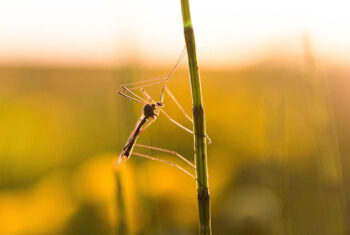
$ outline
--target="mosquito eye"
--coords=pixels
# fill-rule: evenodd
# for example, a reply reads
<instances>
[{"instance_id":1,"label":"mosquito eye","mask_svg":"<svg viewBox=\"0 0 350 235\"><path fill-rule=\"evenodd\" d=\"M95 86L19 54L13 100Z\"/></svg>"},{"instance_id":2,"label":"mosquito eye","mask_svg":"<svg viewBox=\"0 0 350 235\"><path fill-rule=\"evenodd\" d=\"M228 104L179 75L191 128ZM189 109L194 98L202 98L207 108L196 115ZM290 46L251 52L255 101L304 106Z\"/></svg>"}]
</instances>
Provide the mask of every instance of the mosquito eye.
<instances>
[{"instance_id":1,"label":"mosquito eye","mask_svg":"<svg viewBox=\"0 0 350 235\"><path fill-rule=\"evenodd\" d=\"M165 106L160 102L157 102L157 105L161 107Z\"/></svg>"}]
</instances>

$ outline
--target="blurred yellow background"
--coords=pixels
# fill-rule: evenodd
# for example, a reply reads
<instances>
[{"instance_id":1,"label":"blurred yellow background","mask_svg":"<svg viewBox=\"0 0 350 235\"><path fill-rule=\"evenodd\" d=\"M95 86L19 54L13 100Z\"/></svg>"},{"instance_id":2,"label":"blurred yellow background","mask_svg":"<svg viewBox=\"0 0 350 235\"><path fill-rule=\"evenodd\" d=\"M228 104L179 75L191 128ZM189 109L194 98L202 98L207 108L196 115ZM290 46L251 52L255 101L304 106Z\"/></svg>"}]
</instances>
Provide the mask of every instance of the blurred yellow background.
<instances>
[{"instance_id":1,"label":"blurred yellow background","mask_svg":"<svg viewBox=\"0 0 350 235\"><path fill-rule=\"evenodd\" d=\"M119 171L114 170L115 161L142 111L142 106L117 95L116 91L121 84L165 75L170 72L184 45L179 1L100 1L2 1L0 11L0 154L0 235L39 234L197 234L198 218L195 181L174 167L132 156ZM256 1L237 3L202 1L191 1L198 51L208 132L213 142L208 147L208 157L214 234L265 235L348 234L350 176L348 172L350 104L348 95L350 90L348 62L350 36L347 28L350 18L346 12L347 2L288 1L284 3L271 0L263 3ZM189 160L193 160L193 137L175 126L161 114L156 123L141 135L138 142L179 152ZM191 97L185 58L167 85L187 111L191 113ZM177 120L187 126L192 127L169 98L165 97L165 109ZM135 151L176 162L191 170L171 156L154 151L135 147ZM146 89L157 100L161 90L159 85Z\"/></svg>"}]
</instances>

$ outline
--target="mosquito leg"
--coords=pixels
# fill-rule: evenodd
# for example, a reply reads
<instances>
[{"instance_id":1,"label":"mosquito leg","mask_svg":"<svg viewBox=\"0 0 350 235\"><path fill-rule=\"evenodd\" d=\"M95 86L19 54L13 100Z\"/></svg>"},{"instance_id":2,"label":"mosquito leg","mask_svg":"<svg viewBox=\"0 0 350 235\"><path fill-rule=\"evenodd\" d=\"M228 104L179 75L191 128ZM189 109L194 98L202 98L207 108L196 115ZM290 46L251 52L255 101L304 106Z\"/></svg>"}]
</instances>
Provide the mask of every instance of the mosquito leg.
<instances>
[{"instance_id":1,"label":"mosquito leg","mask_svg":"<svg viewBox=\"0 0 350 235\"><path fill-rule=\"evenodd\" d=\"M166 85L163 85L161 91L160 95L160 99L159 103L163 105L164 95L164 91L166 87Z\"/></svg>"},{"instance_id":2,"label":"mosquito leg","mask_svg":"<svg viewBox=\"0 0 350 235\"><path fill-rule=\"evenodd\" d=\"M146 92L144 88L140 88L141 95L142 93L146 99L150 102L154 101L153 100L151 96Z\"/></svg>"},{"instance_id":3,"label":"mosquito leg","mask_svg":"<svg viewBox=\"0 0 350 235\"><path fill-rule=\"evenodd\" d=\"M162 111L164 115L172 122L178 126L186 131L191 134L194 134L194 132L184 126L176 121L172 118L171 118L169 114L168 114L161 108L160 107L161 113ZM206 133L205 135L206 139L208 140L208 144L211 144L211 140L209 136Z\"/></svg>"},{"instance_id":4,"label":"mosquito leg","mask_svg":"<svg viewBox=\"0 0 350 235\"><path fill-rule=\"evenodd\" d=\"M156 119L152 119L146 124L145 125L141 130L138 135L139 135L148 128L151 124L155 122Z\"/></svg>"},{"instance_id":5,"label":"mosquito leg","mask_svg":"<svg viewBox=\"0 0 350 235\"><path fill-rule=\"evenodd\" d=\"M186 112L180 104L175 97L171 92L167 86L165 85L164 84L164 89L167 93L172 99L174 102L178 107L181 111L186 117L189 121L193 123L193 120L192 119Z\"/></svg>"},{"instance_id":6,"label":"mosquito leg","mask_svg":"<svg viewBox=\"0 0 350 235\"><path fill-rule=\"evenodd\" d=\"M177 61L170 74L168 75L172 75L175 71L178 66L184 57L186 53L186 47L185 45Z\"/></svg>"},{"instance_id":7,"label":"mosquito leg","mask_svg":"<svg viewBox=\"0 0 350 235\"><path fill-rule=\"evenodd\" d=\"M151 149L163 152L169 153L174 155L181 159L187 163L194 168L195 168L195 165L184 157L178 153L174 151L170 150L157 147L149 146L141 144L135 144L135 146Z\"/></svg>"},{"instance_id":8,"label":"mosquito leg","mask_svg":"<svg viewBox=\"0 0 350 235\"><path fill-rule=\"evenodd\" d=\"M169 80L170 76L171 75L166 75L161 77L150 79L148 79L143 81L131 83L123 84L123 86L128 87L128 89L132 90L139 89L139 88L152 86L161 83L163 83Z\"/></svg>"},{"instance_id":9,"label":"mosquito leg","mask_svg":"<svg viewBox=\"0 0 350 235\"><path fill-rule=\"evenodd\" d=\"M201 185L205 188L208 188L202 184L195 176L180 166L175 163L161 159L160 159L147 155L133 152L134 155L145 158L152 160L161 162L169 165L174 166L180 170L188 175L195 180Z\"/></svg>"},{"instance_id":10,"label":"mosquito leg","mask_svg":"<svg viewBox=\"0 0 350 235\"><path fill-rule=\"evenodd\" d=\"M175 103L185 116L187 119L193 123L193 119L189 116L174 96L166 85L164 85L162 89L162 93L163 92L163 88L172 99ZM211 144L211 140L210 138L206 133L205 137L207 138L209 144Z\"/></svg>"},{"instance_id":11,"label":"mosquito leg","mask_svg":"<svg viewBox=\"0 0 350 235\"><path fill-rule=\"evenodd\" d=\"M193 131L192 131L179 123L172 118L171 118L169 114L168 114L161 108L160 107L160 111L172 122L178 126L191 134L193 134Z\"/></svg>"},{"instance_id":12,"label":"mosquito leg","mask_svg":"<svg viewBox=\"0 0 350 235\"><path fill-rule=\"evenodd\" d=\"M121 95L126 98L130 100L134 101L138 103L145 104L144 102L131 97L128 95L127 95L121 91L119 89L118 94Z\"/></svg>"},{"instance_id":13,"label":"mosquito leg","mask_svg":"<svg viewBox=\"0 0 350 235\"><path fill-rule=\"evenodd\" d=\"M121 88L123 91L127 92L135 97L140 100L144 102L145 103L147 103L147 101L146 101L139 96L133 92L128 88L126 86L122 85Z\"/></svg>"},{"instance_id":14,"label":"mosquito leg","mask_svg":"<svg viewBox=\"0 0 350 235\"><path fill-rule=\"evenodd\" d=\"M209 134L205 134L206 139L208 140L208 144L211 144L211 138L207 135Z\"/></svg>"},{"instance_id":15,"label":"mosquito leg","mask_svg":"<svg viewBox=\"0 0 350 235\"><path fill-rule=\"evenodd\" d=\"M184 57L186 53L186 46L185 46L180 55L176 63L170 73L167 75L151 79L149 79L141 81L124 84L123 83L122 87L126 87L130 90L138 89L144 87L146 87L154 85L168 81Z\"/></svg>"},{"instance_id":16,"label":"mosquito leg","mask_svg":"<svg viewBox=\"0 0 350 235\"><path fill-rule=\"evenodd\" d=\"M160 159L147 155L133 152L132 154L138 156L149 159L156 161L162 162L163 163L168 164L177 168L193 178L194 179L196 180L196 177L192 174L180 166L175 163L161 159Z\"/></svg>"}]
</instances>

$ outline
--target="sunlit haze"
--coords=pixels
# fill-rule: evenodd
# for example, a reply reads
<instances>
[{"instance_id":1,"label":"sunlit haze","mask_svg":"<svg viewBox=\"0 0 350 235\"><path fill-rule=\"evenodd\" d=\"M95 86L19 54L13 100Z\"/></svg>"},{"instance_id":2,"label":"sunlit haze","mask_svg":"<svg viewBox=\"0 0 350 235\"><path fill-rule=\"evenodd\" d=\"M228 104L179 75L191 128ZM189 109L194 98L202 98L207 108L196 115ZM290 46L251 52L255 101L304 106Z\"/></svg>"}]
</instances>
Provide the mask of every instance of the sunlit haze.
<instances>
[{"instance_id":1,"label":"sunlit haze","mask_svg":"<svg viewBox=\"0 0 350 235\"><path fill-rule=\"evenodd\" d=\"M213 234L256 235L350 235L350 0L78 0L0 0L0 235L86 235L209 234L212 225ZM186 57L181 5L185 10L189 1L196 46ZM195 56L197 52L199 77ZM180 64L177 70L171 69Z\"/></svg>"},{"instance_id":2,"label":"sunlit haze","mask_svg":"<svg viewBox=\"0 0 350 235\"><path fill-rule=\"evenodd\" d=\"M41 0L6 0L0 2L0 64L21 64L112 66L137 61L148 65L159 64L164 65L174 62L184 46L180 5L180 0L152 0L148 1L136 0L123 1L117 0L74 0L47 1ZM195 29L200 64L210 66L228 66L233 64L248 63L257 59L262 59L271 54L298 54L301 50L302 35L306 32L310 35L316 55L329 60L344 61L349 60L350 48L350 30L349 1L332 0L295 0L281 1L275 0L227 1L191 0L193 22Z\"/></svg>"}]
</instances>

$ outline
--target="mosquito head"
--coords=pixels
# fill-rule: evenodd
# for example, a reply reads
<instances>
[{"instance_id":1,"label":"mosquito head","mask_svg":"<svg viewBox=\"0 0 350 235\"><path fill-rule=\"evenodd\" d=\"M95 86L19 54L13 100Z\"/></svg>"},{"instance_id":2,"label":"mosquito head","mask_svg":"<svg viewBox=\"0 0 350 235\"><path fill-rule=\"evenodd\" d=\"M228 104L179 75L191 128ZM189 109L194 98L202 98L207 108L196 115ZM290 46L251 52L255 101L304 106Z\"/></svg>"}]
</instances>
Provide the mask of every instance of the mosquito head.
<instances>
[{"instance_id":1,"label":"mosquito head","mask_svg":"<svg viewBox=\"0 0 350 235\"><path fill-rule=\"evenodd\" d=\"M152 103L153 104L146 104L143 108L143 114L147 117L153 117L157 116L158 111L157 108L158 108L156 104Z\"/></svg>"},{"instance_id":2,"label":"mosquito head","mask_svg":"<svg viewBox=\"0 0 350 235\"><path fill-rule=\"evenodd\" d=\"M157 106L162 107L164 107L164 104L161 102L157 102L157 104L156 102Z\"/></svg>"}]
</instances>

